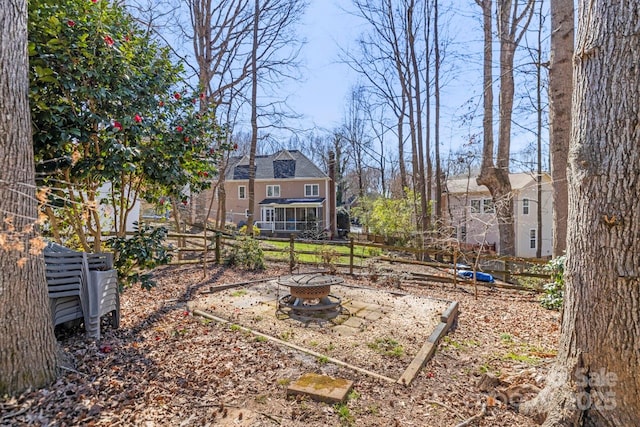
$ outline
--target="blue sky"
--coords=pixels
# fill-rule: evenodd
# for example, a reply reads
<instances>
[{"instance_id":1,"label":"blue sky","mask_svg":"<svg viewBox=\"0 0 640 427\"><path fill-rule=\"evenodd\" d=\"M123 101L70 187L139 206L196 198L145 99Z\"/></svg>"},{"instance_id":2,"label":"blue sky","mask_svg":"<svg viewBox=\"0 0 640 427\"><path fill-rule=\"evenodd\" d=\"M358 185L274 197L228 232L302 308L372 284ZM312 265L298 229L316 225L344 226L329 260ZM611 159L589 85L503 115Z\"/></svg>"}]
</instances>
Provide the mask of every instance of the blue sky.
<instances>
[{"instance_id":1,"label":"blue sky","mask_svg":"<svg viewBox=\"0 0 640 427\"><path fill-rule=\"evenodd\" d=\"M305 116L301 127L314 127L330 130L339 125L343 119L348 90L357 82L358 77L347 65L339 63L339 46L345 48L354 46L354 41L366 28L362 21L341 9L350 7L351 1L323 0L312 0L299 28L299 34L307 40L307 44L302 48L301 59L307 68L303 72L306 80L290 85L292 94L288 101L293 110ZM442 28L446 27L451 41L447 62L451 68L443 78L442 87L441 135L442 153L457 147L468 140L469 134L481 132L482 44L482 34L480 26L480 8L471 0L456 0L441 21ZM526 131L518 135L519 129L514 127L513 144L515 149L519 149L535 137ZM462 121L462 114L472 112L476 115L470 123ZM494 94L496 101L498 96L496 86ZM449 21L448 25L443 25L445 20ZM532 27L537 25L534 20Z\"/></svg>"},{"instance_id":2,"label":"blue sky","mask_svg":"<svg viewBox=\"0 0 640 427\"><path fill-rule=\"evenodd\" d=\"M354 47L354 41L366 28L362 21L341 9L349 7L350 2L338 2L330 0L312 0L300 27L298 33L308 41L301 51L301 58L306 67L303 73L306 77L304 81L291 85L293 92L289 102L295 111L305 115L302 126L309 127L315 126L329 130L340 125L344 114L348 91L358 81L358 76L346 65L339 62L340 48ZM457 70L455 79L450 79L442 89L442 112L441 135L443 143L459 143L461 136L460 123L451 124L464 109L463 105L474 96L478 96L478 89L481 85L481 75L477 71L481 65L475 61L471 65L467 57L464 71ZM458 43L465 43L477 36L474 32L480 28L469 29L469 25L475 24L470 16L476 9L466 10L467 14L456 14L455 23L451 26ZM455 29L460 26L466 27L466 34L461 34Z\"/></svg>"},{"instance_id":3,"label":"blue sky","mask_svg":"<svg viewBox=\"0 0 640 427\"><path fill-rule=\"evenodd\" d=\"M362 31L357 28L357 19L343 11L333 0L313 0L310 5L299 29L300 35L306 39L307 43L300 54L305 67L304 73L306 80L294 86L295 92L290 101L295 111L306 116L303 122L308 126L316 125L321 128L331 129L339 125L343 116L345 101L349 88L356 82L357 78L347 65L339 63L339 46L346 47Z\"/></svg>"}]
</instances>

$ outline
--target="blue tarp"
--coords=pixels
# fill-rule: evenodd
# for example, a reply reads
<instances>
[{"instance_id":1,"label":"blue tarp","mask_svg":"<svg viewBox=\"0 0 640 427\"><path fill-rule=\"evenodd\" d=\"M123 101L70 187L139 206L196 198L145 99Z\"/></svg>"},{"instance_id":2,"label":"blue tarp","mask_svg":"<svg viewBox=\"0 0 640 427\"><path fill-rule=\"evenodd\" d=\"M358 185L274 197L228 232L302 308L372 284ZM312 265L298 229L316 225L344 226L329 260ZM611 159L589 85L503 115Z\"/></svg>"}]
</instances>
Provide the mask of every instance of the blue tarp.
<instances>
[{"instance_id":1,"label":"blue tarp","mask_svg":"<svg viewBox=\"0 0 640 427\"><path fill-rule=\"evenodd\" d=\"M479 281L492 283L494 282L494 278L491 274L479 272L476 272L476 279ZM473 272L471 271L458 271L458 275L461 277L469 279L473 279Z\"/></svg>"}]
</instances>

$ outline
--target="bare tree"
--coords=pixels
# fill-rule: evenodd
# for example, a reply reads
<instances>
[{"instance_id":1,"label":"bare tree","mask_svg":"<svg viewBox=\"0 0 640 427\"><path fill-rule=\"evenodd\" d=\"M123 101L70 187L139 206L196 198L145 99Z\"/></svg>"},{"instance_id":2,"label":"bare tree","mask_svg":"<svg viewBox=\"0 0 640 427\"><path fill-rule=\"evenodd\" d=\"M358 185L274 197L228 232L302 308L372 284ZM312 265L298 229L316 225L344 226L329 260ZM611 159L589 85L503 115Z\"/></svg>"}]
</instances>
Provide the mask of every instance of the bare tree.
<instances>
[{"instance_id":1,"label":"bare tree","mask_svg":"<svg viewBox=\"0 0 640 427\"><path fill-rule=\"evenodd\" d=\"M0 395L18 393L29 387L40 387L52 382L56 374L56 350L45 276L45 266L42 251L44 244L37 232L38 203L35 190L35 169L28 92L27 21L27 0L17 0L4 3L0 11L0 80L3 90L0 100L0 155L3 165L0 169Z\"/></svg>"},{"instance_id":2,"label":"bare tree","mask_svg":"<svg viewBox=\"0 0 640 427\"><path fill-rule=\"evenodd\" d=\"M365 150L370 146L371 142L366 130L366 120L365 113L367 109L364 97L364 87L357 85L352 87L349 94L346 114L341 134L344 139L350 147L349 151L354 171L357 177L357 188L359 197L363 197L366 192L364 181L364 173L366 165L365 160L366 153Z\"/></svg>"},{"instance_id":3,"label":"bare tree","mask_svg":"<svg viewBox=\"0 0 640 427\"><path fill-rule=\"evenodd\" d=\"M520 407L546 426L640 426L640 377L637 370L640 365L640 288L639 284L640 224L637 217L640 210L638 171L640 167L638 112L640 108L640 73L632 72L640 61L640 38L636 37L640 3L611 0L602 8L591 2L581 2L578 9L576 53L574 57L574 85L572 131L568 157L569 201L564 303L559 351L543 391L532 401Z\"/></svg>"},{"instance_id":4,"label":"bare tree","mask_svg":"<svg viewBox=\"0 0 640 427\"><path fill-rule=\"evenodd\" d=\"M255 208L255 159L260 131L261 127L259 121L260 110L273 112L277 102L270 102L266 105L259 105L259 89L266 91L268 84L274 92L283 79L291 77L291 71L297 68L297 59L300 43L293 27L300 19L307 5L306 0L254 0L250 70L251 92L250 100L251 112L251 126L252 132L249 159L248 207L247 232L251 232L254 220ZM272 122L277 118L271 113L270 118Z\"/></svg>"},{"instance_id":5,"label":"bare tree","mask_svg":"<svg viewBox=\"0 0 640 427\"><path fill-rule=\"evenodd\" d=\"M491 69L492 63L491 28L492 0L475 0L482 9L483 17L484 41L484 113L483 125L485 138L481 171L477 181L479 185L484 185L489 189L495 205L500 237L500 254L511 255L515 254L515 233L513 217L513 201L511 184L509 178L509 171L512 117L514 93L514 59L516 50L533 16L534 0L525 0L524 5L518 0L497 0L497 30L500 46L500 73L499 122L497 155L494 162L493 117L493 99L492 90L493 81Z\"/></svg>"},{"instance_id":6,"label":"bare tree","mask_svg":"<svg viewBox=\"0 0 640 427\"><path fill-rule=\"evenodd\" d=\"M435 103L434 132L435 182L435 217L436 221L440 221L442 217L442 175L440 153L440 93L440 88L441 56L441 50L439 38L440 31L438 23L439 19L439 0L433 0L433 13L434 19L433 30L434 34L433 37L434 59L434 99Z\"/></svg>"},{"instance_id":7,"label":"bare tree","mask_svg":"<svg viewBox=\"0 0 640 427\"><path fill-rule=\"evenodd\" d=\"M551 49L549 79L549 108L551 169L553 192L553 256L560 256L565 252L568 213L567 180L567 156L571 132L572 64L574 37L574 2L570 0L551 0Z\"/></svg>"},{"instance_id":8,"label":"bare tree","mask_svg":"<svg viewBox=\"0 0 640 427\"><path fill-rule=\"evenodd\" d=\"M408 184L407 172L404 168L405 138L411 143L411 183L416 195L415 212L421 231L426 231L429 223L428 200L430 191L431 173L431 164L429 143L424 134L429 125L424 123L426 87L430 83L425 75L427 67L426 47L427 43L424 19L426 4L412 0L404 0L397 2L390 0L373 3L363 0L353 0L356 14L367 22L370 31L362 36L359 42L360 54L345 54L348 63L366 78L368 82L382 98L388 100L397 118L398 151L400 158L400 174L403 185Z\"/></svg>"}]
</instances>

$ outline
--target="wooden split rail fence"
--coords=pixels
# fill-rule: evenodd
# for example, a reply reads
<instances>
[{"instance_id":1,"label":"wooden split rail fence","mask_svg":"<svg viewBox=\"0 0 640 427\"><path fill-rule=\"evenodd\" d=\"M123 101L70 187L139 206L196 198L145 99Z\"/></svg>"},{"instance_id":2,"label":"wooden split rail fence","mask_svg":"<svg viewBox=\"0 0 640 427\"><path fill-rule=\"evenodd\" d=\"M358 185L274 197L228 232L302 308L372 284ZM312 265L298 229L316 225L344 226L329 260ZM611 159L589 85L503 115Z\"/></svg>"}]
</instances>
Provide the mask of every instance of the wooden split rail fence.
<instances>
[{"instance_id":1,"label":"wooden split rail fence","mask_svg":"<svg viewBox=\"0 0 640 427\"><path fill-rule=\"evenodd\" d=\"M467 270L473 270L473 265L483 266L476 271L492 274L503 283L488 284L478 283L480 285L535 291L542 291L541 283L550 280L550 275L542 272L542 267L548 260L496 256L488 254L459 251L454 249L401 247L376 243L355 241L313 241L296 239L293 235L289 238L259 238L266 261L279 262L288 262L291 271L301 264L314 264L319 267L348 269L351 275L356 270L368 268L367 260L372 259L391 263L420 265L439 269L452 274L438 275L412 274L416 281L425 280L457 284L474 283L457 276L461 263L470 266ZM173 246L178 255L172 263L176 264L195 263L222 263L225 249L238 245L238 239L234 236L217 232L207 234L169 233L167 241ZM532 282L524 286L518 283L527 281Z\"/></svg>"}]
</instances>

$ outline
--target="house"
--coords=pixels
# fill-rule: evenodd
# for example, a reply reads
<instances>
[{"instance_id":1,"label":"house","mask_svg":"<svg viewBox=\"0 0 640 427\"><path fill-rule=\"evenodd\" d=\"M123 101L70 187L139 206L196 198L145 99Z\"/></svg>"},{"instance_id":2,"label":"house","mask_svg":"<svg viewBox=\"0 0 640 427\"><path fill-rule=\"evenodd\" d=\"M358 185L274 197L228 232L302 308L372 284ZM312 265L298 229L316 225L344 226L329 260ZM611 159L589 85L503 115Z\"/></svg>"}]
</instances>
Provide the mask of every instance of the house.
<instances>
[{"instance_id":1,"label":"house","mask_svg":"<svg viewBox=\"0 0 640 427\"><path fill-rule=\"evenodd\" d=\"M446 185L446 190L443 195L443 211L448 219L454 235L461 244L496 244L496 249L500 252L500 244L497 220L495 214L494 203L487 187L478 185L475 177L458 177L447 180ZM509 175L513 193L513 197L515 232L515 255L521 257L536 257L538 245L538 208L537 181L535 173L514 173ZM542 257L552 256L552 195L551 176L545 172L542 176L541 210L542 226L541 253Z\"/></svg>"},{"instance_id":2,"label":"house","mask_svg":"<svg viewBox=\"0 0 640 427\"><path fill-rule=\"evenodd\" d=\"M335 230L335 190L329 176L325 173L298 150L282 150L270 155L257 155L255 161L255 188L254 223L260 228L263 234L286 235L311 230ZM225 177L226 211L226 221L241 226L247 221L248 213L249 156L230 158Z\"/></svg>"}]
</instances>

